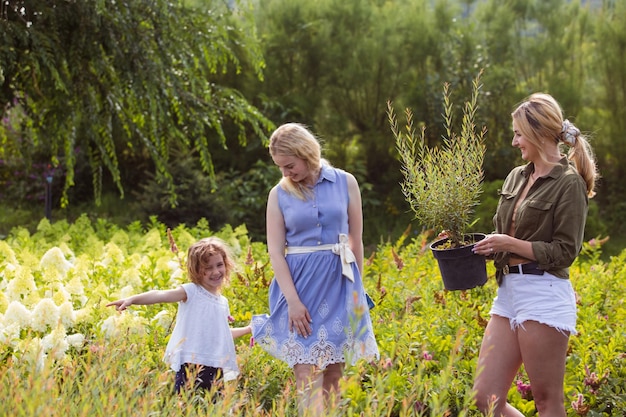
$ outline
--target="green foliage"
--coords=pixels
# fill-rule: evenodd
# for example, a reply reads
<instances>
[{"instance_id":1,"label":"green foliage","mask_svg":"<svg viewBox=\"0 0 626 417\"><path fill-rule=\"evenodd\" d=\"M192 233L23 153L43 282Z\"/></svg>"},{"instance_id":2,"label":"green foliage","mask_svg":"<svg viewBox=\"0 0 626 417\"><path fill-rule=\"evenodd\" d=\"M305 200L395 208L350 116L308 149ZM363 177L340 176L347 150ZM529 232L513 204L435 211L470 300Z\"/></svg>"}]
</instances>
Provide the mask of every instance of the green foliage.
<instances>
[{"instance_id":1,"label":"green foliage","mask_svg":"<svg viewBox=\"0 0 626 417\"><path fill-rule=\"evenodd\" d=\"M14 229L0 245L0 382L5 388L0 395L3 405L16 416L29 416L40 412L52 415L201 415L268 416L296 414L296 395L292 370L250 343L248 335L236 340L241 375L236 381L227 383L220 398L214 403L209 395L188 393L180 397L172 395L174 375L161 360L177 307L172 304L137 306L121 314L104 305L118 296L156 288L172 288L187 280L179 267L185 259L186 248L198 238L215 234L228 242L234 250L239 270L224 289L236 326L246 325L253 314L267 312L267 293L272 274L265 245L251 241L244 228L226 227L213 231L204 220L192 227L180 226L171 231L180 252L171 252L164 226L153 218L151 224L120 228L104 220L90 221L85 215L74 223L42 221L33 235L24 229ZM331 416L480 416L471 401L471 389L478 351L497 284L491 278L485 286L466 291L444 291L435 260L427 249L428 234L410 238L406 232L397 241L377 244L364 264L364 285L377 304L371 314L381 355L380 361L363 362L347 367L342 384L343 399L327 413ZM626 408L626 393L622 387L626 372L626 335L622 330L626 314L626 251L604 263L600 258L603 240L595 239L585 243L582 253L570 271L578 302L578 335L571 337L565 379L566 406L569 417L617 415ZM19 315L6 310L18 298L27 311L34 311L41 302L70 303L56 329L36 330L32 321L16 325ZM537 415L532 401L513 385L507 399L528 417ZM63 254L52 262L50 249ZM529 381L522 371L517 379Z\"/></svg>"},{"instance_id":2,"label":"green foliage","mask_svg":"<svg viewBox=\"0 0 626 417\"><path fill-rule=\"evenodd\" d=\"M461 129L458 133L453 132L452 114L448 83L444 85L444 111L446 135L442 147L429 148L425 142L424 126L419 137L415 133L411 109L406 109L406 131L400 130L391 102L388 112L391 128L402 163L402 173L405 181L401 184L405 196L417 219L424 225L437 231L445 231L450 238L452 248L461 245L468 230L474 206L478 204L483 176L483 163L485 150L483 139L486 129L477 134L474 120L480 86L480 74L474 80L471 99L465 104Z\"/></svg>"},{"instance_id":3,"label":"green foliage","mask_svg":"<svg viewBox=\"0 0 626 417\"><path fill-rule=\"evenodd\" d=\"M265 206L269 189L280 180L280 172L273 165L269 165L260 160L243 173L235 170L217 173L215 180L215 189L208 177L196 169L194 155L177 153L177 157L172 160L168 167L175 180L176 191L179 198L175 207L171 206L168 191L154 178L141 185L141 191L137 191L134 196L133 211L138 218L145 221L150 215L155 215L159 221L171 227L181 224L192 225L204 217L213 228L220 228L228 224L245 225L251 237L256 240L265 241Z\"/></svg>"},{"instance_id":4,"label":"green foliage","mask_svg":"<svg viewBox=\"0 0 626 417\"><path fill-rule=\"evenodd\" d=\"M261 139L272 124L236 90L220 83L223 74L241 71L244 64L259 77L263 63L256 38L243 9L235 14L219 2L211 2L210 7L194 9L185 6L183 1L127 1L121 6L94 0L75 2L9 1L3 3L1 20L4 29L0 33L0 66L4 76L0 97L3 110L19 105L27 117L20 129L27 145L47 155L53 167L62 166L65 174L61 206L68 204L68 191L75 183L74 171L77 161L76 152L82 149L91 167L94 196L99 200L105 168L122 196L124 192L118 160L125 154L144 154L152 160L157 178L170 193L170 204L176 201L173 176L166 168L173 145L196 151L202 170L214 184L215 175L211 149L224 146L227 140L225 130L232 126L240 143L246 145L248 129Z\"/></svg>"}]
</instances>

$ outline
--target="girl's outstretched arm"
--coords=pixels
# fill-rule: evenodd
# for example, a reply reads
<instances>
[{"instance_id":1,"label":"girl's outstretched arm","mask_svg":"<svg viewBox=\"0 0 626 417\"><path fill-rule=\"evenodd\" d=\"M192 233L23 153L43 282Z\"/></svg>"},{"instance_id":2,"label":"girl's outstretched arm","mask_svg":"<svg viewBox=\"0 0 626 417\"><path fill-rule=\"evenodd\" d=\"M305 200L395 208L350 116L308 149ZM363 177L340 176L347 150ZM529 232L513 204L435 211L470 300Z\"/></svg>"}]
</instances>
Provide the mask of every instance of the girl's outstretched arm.
<instances>
[{"instance_id":1,"label":"girl's outstretched arm","mask_svg":"<svg viewBox=\"0 0 626 417\"><path fill-rule=\"evenodd\" d=\"M106 305L107 307L111 306L115 306L117 311L122 311L132 305L147 305L161 303L169 303L183 301L187 301L187 295L182 286L175 289L169 290L153 290L132 296L112 302Z\"/></svg>"},{"instance_id":2,"label":"girl's outstretched arm","mask_svg":"<svg viewBox=\"0 0 626 417\"><path fill-rule=\"evenodd\" d=\"M251 327L249 324L248 326L235 328L231 328L231 333L233 338L237 338L244 335L252 333L251 332Z\"/></svg>"}]
</instances>

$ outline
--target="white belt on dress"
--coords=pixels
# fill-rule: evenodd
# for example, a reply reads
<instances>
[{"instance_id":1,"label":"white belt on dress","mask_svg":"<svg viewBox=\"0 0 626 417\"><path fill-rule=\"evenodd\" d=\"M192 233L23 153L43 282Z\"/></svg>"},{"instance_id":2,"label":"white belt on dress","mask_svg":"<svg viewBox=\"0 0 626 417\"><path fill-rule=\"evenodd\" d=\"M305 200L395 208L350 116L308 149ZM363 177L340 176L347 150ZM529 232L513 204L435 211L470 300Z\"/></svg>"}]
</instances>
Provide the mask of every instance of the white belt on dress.
<instances>
[{"instance_id":1,"label":"white belt on dress","mask_svg":"<svg viewBox=\"0 0 626 417\"><path fill-rule=\"evenodd\" d=\"M356 258L348 244L348 235L341 233L343 234L339 234L339 241L338 243L315 246L289 246L285 249L287 254L297 254L310 253L320 251L330 250L333 253L340 256L342 267L342 274L351 281L354 282L354 275L350 264L356 262Z\"/></svg>"}]
</instances>

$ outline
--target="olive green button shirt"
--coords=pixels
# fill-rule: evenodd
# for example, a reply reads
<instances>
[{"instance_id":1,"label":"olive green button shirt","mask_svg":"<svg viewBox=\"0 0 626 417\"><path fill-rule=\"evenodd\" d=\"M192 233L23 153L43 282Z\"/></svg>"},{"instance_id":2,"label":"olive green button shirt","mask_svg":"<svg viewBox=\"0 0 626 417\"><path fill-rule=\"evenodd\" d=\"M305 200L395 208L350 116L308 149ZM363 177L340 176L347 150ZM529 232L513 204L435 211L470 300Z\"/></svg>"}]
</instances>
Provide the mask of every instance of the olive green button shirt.
<instances>
[{"instance_id":1,"label":"olive green button shirt","mask_svg":"<svg viewBox=\"0 0 626 417\"><path fill-rule=\"evenodd\" d=\"M518 208L516 213L514 237L532 242L532 249L539 267L560 278L569 279L569 267L581 250L588 207L588 197L585 182L571 162L564 156L548 175L537 178ZM534 169L534 163L514 168L506 178L502 188L499 192L500 198L494 220L496 232L508 234L515 206ZM499 271L508 263L511 253L502 251L494 256L495 267ZM501 272L497 276L500 283Z\"/></svg>"}]
</instances>

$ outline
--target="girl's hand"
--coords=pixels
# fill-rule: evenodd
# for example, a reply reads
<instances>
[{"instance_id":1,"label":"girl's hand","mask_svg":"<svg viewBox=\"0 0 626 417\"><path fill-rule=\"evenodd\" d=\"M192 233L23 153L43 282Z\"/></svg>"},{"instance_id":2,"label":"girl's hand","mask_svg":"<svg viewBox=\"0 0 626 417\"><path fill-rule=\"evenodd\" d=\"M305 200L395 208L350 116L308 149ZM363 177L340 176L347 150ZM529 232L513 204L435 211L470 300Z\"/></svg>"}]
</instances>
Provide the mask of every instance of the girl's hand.
<instances>
[{"instance_id":1,"label":"girl's hand","mask_svg":"<svg viewBox=\"0 0 626 417\"><path fill-rule=\"evenodd\" d=\"M113 306L115 306L117 311L123 311L127 309L132 303L129 299L122 299L107 304L106 307Z\"/></svg>"},{"instance_id":2,"label":"girl's hand","mask_svg":"<svg viewBox=\"0 0 626 417\"><path fill-rule=\"evenodd\" d=\"M290 331L295 331L299 335L305 338L312 334L312 329L310 325L312 322L310 315L307 308L302 302L298 300L288 304L289 328Z\"/></svg>"}]
</instances>

